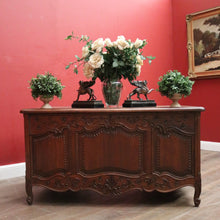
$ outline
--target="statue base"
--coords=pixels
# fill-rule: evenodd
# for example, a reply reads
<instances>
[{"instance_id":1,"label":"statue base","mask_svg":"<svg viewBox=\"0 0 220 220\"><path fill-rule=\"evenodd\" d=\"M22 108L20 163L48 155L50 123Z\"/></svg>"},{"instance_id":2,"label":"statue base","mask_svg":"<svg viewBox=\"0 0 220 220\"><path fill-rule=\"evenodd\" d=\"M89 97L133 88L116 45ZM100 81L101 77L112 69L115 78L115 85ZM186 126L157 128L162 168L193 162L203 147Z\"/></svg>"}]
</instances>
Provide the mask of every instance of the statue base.
<instances>
[{"instance_id":1,"label":"statue base","mask_svg":"<svg viewBox=\"0 0 220 220\"><path fill-rule=\"evenodd\" d=\"M104 108L104 103L103 105L102 101L99 101L93 100L91 101L74 101L72 105L72 108Z\"/></svg>"},{"instance_id":2,"label":"statue base","mask_svg":"<svg viewBox=\"0 0 220 220\"><path fill-rule=\"evenodd\" d=\"M125 100L122 106L125 107L156 107L156 104L154 100Z\"/></svg>"}]
</instances>

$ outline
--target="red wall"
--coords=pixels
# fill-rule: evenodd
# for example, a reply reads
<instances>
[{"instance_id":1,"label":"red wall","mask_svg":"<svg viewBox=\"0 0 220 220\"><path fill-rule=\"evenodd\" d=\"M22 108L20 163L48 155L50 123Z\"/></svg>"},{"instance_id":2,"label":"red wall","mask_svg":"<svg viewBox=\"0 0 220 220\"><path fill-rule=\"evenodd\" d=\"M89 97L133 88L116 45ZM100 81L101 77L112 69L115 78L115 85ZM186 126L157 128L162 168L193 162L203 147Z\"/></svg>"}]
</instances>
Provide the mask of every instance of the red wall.
<instances>
[{"instance_id":1,"label":"red wall","mask_svg":"<svg viewBox=\"0 0 220 220\"><path fill-rule=\"evenodd\" d=\"M32 98L28 86L28 81L38 73L49 71L55 74L63 83L66 87L63 91L63 100L56 99L50 103L54 106L70 106L77 95L78 81L83 79L82 72L77 76L70 71L65 70L65 66L76 54L80 55L82 45L75 41L65 41L64 38L73 31L78 34L87 34L94 40L99 37L115 39L120 34L134 41L137 37L142 39L146 38L149 43L144 51L144 55L153 55L157 57L151 65L145 64L139 79L147 79L149 88L157 88L157 82L160 75L173 68L180 70L183 74L187 74L188 66L186 44L186 27L185 16L190 13L218 6L219 0L147 0L128 0L124 1L112 0L86 0L82 1L64 0L36 0L0 1L0 72L1 76L0 87L0 107L1 111L0 118L1 123L0 134L0 165L22 162L24 161L24 139L23 116L19 113L20 109L38 107L42 105L39 101L35 102ZM210 79L208 80L196 80L191 96L182 100L180 104L204 106L207 110L202 114L201 127L201 139L209 141L220 141L218 129L219 122L218 111L220 103L217 87L220 83L220 79ZM155 99L158 105L171 103L166 97L161 97L159 93L154 90L148 98ZM122 103L132 88L125 80L121 101ZM99 81L93 88L97 97L103 100Z\"/></svg>"},{"instance_id":2,"label":"red wall","mask_svg":"<svg viewBox=\"0 0 220 220\"><path fill-rule=\"evenodd\" d=\"M200 106L204 106L206 110L202 113L201 124L201 139L207 141L220 142L220 132L219 128L220 122L219 112L220 106L220 97L219 93L220 83L220 78L216 79L210 79L196 80L191 95L182 101L182 104ZM174 66L183 73L187 75L188 69L188 62L186 44L187 46L187 39L186 24L185 19L186 15L192 13L200 11L219 6L220 5L220 1L218 0L172 0L173 14L173 29L174 51Z\"/></svg>"},{"instance_id":3,"label":"red wall","mask_svg":"<svg viewBox=\"0 0 220 220\"><path fill-rule=\"evenodd\" d=\"M82 1L64 0L40 0L36 1L32 0L14 0L6 1L0 1L0 72L1 76L0 87L0 107L1 111L0 118L1 123L0 132L0 165L22 162L24 161L24 145L23 118L19 111L23 108L41 107L40 101L35 102L32 98L28 86L28 81L38 73L43 73L49 71L55 74L63 83L66 87L63 91L63 97L61 101L56 99L50 103L54 106L70 106L76 97L76 91L78 88L78 81L83 78L82 73L76 76L70 71L65 70L65 66L71 59L76 54L80 55L82 45L75 41L65 41L64 38L74 30L78 35L87 34L94 40L99 37L110 37L113 41L118 35L122 35L134 41L137 37L142 39L146 38L149 43L145 50L144 55L152 55L156 56L156 60L150 65L145 64L139 79L147 79L150 88L156 88L158 79L161 74L172 68L173 60L172 13L171 0L128 0L124 1L112 0L86 0ZM163 98L156 91L149 97L156 100L158 104L163 104L168 103L167 99ZM122 95L122 102L130 90L129 82L124 82L124 87ZM100 84L98 81L94 88L96 96L103 100L100 88Z\"/></svg>"}]
</instances>

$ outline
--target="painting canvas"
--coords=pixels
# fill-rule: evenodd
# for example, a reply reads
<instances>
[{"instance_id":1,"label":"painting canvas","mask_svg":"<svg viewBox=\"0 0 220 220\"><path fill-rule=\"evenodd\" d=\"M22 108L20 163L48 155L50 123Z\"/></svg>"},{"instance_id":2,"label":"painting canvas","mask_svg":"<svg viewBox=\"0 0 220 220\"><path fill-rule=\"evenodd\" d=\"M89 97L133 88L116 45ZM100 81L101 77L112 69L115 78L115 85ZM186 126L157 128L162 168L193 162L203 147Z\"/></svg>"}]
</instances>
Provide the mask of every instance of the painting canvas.
<instances>
[{"instance_id":1,"label":"painting canvas","mask_svg":"<svg viewBox=\"0 0 220 220\"><path fill-rule=\"evenodd\" d=\"M218 77L220 77L220 7L188 15L187 16L187 27L188 45L187 43L189 62L189 76L192 78Z\"/></svg>"}]
</instances>

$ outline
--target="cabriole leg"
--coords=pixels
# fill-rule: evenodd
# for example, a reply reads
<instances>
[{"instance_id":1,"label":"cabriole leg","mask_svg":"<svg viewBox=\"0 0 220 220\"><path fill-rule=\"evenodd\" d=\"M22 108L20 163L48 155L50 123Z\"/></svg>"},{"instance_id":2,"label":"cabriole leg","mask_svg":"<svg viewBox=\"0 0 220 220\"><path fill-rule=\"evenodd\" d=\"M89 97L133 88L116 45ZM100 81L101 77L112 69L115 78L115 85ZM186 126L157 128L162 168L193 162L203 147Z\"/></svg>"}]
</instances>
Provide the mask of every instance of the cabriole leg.
<instances>
[{"instance_id":1,"label":"cabriole leg","mask_svg":"<svg viewBox=\"0 0 220 220\"><path fill-rule=\"evenodd\" d=\"M26 178L26 192L27 196L26 201L29 205L32 205L33 199L32 186L31 181Z\"/></svg>"},{"instance_id":2,"label":"cabriole leg","mask_svg":"<svg viewBox=\"0 0 220 220\"><path fill-rule=\"evenodd\" d=\"M200 178L195 182L195 186L194 201L195 207L199 207L201 201L199 197L200 197L201 191L201 178Z\"/></svg>"}]
</instances>

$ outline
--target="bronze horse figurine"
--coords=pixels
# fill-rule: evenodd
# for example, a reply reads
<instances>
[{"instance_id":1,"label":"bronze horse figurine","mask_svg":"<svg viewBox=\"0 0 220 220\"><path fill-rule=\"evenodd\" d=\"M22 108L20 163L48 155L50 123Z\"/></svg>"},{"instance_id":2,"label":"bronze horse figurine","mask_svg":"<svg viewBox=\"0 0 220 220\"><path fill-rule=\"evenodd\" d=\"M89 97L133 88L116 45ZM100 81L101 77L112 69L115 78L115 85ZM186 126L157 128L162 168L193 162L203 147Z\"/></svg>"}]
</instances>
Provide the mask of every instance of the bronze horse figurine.
<instances>
[{"instance_id":1,"label":"bronze horse figurine","mask_svg":"<svg viewBox=\"0 0 220 220\"><path fill-rule=\"evenodd\" d=\"M79 81L79 85L80 85L79 89L76 91L78 91L78 95L76 101L78 101L81 94L82 95L87 94L89 95L89 99L87 101L95 100L97 99L95 95L94 96L94 92L93 89L89 88L95 84L95 81L93 80L91 81Z\"/></svg>"},{"instance_id":2,"label":"bronze horse figurine","mask_svg":"<svg viewBox=\"0 0 220 220\"><path fill-rule=\"evenodd\" d=\"M129 81L131 85L133 85L137 87L138 88L136 88L128 95L127 100L131 100L131 97L136 94L137 94L137 98L140 100L143 100L140 98L140 94L143 94L145 97L147 101L148 99L147 95L153 91L155 89L151 89L149 90L147 86L147 82L146 80L142 81L138 81L132 80L134 81Z\"/></svg>"}]
</instances>

